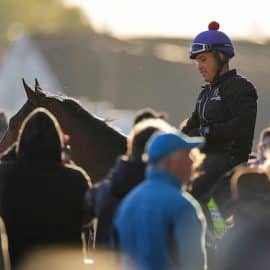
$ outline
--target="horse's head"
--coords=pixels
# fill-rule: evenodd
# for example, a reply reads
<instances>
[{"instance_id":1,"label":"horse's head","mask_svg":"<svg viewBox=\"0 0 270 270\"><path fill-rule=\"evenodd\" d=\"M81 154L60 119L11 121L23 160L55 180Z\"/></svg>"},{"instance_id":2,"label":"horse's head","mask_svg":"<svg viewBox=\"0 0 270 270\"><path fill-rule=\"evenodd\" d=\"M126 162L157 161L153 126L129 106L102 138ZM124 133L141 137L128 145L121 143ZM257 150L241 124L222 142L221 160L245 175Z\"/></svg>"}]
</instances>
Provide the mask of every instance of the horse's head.
<instances>
[{"instance_id":1,"label":"horse's head","mask_svg":"<svg viewBox=\"0 0 270 270\"><path fill-rule=\"evenodd\" d=\"M34 108L38 107L39 100L41 95L43 95L41 91L39 91L39 85L37 80L36 79L36 84L34 89L33 89L27 85L25 81L23 79L23 83L25 91L27 97L27 101L25 103L17 113L10 118L8 128L3 137L0 143L0 152L4 151L16 141L18 134L20 128L23 121L26 117Z\"/></svg>"},{"instance_id":2,"label":"horse's head","mask_svg":"<svg viewBox=\"0 0 270 270\"><path fill-rule=\"evenodd\" d=\"M22 107L10 120L8 129L0 144L0 152L3 151L16 141L21 124L27 115L34 109L38 107L43 107L49 110L56 118L59 122L64 132L70 135L70 143L72 151L72 157L75 162L86 170L92 178L93 182L97 181L104 177L110 167L113 166L115 158L119 155L124 153L126 148L126 138L121 134L110 126L104 121L92 115L79 104L76 100L69 98L50 94L42 90L37 80L35 82L35 88L30 88L23 79L24 89L27 97L27 101Z\"/></svg>"},{"instance_id":3,"label":"horse's head","mask_svg":"<svg viewBox=\"0 0 270 270\"><path fill-rule=\"evenodd\" d=\"M62 118L63 109L62 100L60 96L49 95L49 94L42 90L37 79L35 79L35 85L33 89L26 83L23 78L23 84L27 99L25 103L17 113L10 118L9 125L7 130L0 143L0 152L4 151L11 145L16 141L18 134L20 128L23 121L29 113L38 107L43 107L47 109L53 113L57 118Z\"/></svg>"}]
</instances>

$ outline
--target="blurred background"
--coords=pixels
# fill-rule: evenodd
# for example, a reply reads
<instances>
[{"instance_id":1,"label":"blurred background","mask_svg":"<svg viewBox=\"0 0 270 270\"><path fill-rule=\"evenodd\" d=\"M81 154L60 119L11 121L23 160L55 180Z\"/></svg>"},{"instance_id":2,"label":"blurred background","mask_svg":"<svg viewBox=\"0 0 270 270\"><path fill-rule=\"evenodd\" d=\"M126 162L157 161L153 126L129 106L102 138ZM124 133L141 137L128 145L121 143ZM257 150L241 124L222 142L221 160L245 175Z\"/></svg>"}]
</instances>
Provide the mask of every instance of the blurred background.
<instances>
[{"instance_id":1,"label":"blurred background","mask_svg":"<svg viewBox=\"0 0 270 270\"><path fill-rule=\"evenodd\" d=\"M201 31L207 30L208 23L216 19L220 24L220 29L232 38L236 51L236 56L231 64L231 68L236 67L241 74L245 76L255 84L259 94L258 113L255 140L256 144L259 130L269 125L270 103L270 20L265 0L249 1L238 1L228 0L222 4L212 0L205 1L155 0L36 0L0 0L0 108L4 109L10 116L19 109L26 100L21 81L23 76L29 84L34 84L34 78L38 78L42 87L52 92L75 97L91 112L106 118L115 119L112 123L125 133L129 131L136 110L148 106L168 113L170 123L177 125L192 112L196 97L203 83L194 63L188 59L188 48L192 38Z\"/></svg>"}]
</instances>

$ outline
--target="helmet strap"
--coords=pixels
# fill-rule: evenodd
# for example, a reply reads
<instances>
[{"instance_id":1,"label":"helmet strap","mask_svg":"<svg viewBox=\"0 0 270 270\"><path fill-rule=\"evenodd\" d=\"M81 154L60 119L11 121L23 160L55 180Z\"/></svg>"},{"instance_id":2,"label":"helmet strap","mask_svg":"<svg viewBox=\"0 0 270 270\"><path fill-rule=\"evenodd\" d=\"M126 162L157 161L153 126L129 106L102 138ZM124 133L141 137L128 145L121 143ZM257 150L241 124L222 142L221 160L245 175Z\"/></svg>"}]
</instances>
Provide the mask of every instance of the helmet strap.
<instances>
[{"instance_id":1,"label":"helmet strap","mask_svg":"<svg viewBox=\"0 0 270 270\"><path fill-rule=\"evenodd\" d=\"M225 64L228 64L229 59L227 55L225 54L224 53L224 58L223 60L221 56L219 52L220 51L214 50L212 52L217 63L217 71L213 81L214 82L218 81L218 80L220 76L220 74Z\"/></svg>"}]
</instances>

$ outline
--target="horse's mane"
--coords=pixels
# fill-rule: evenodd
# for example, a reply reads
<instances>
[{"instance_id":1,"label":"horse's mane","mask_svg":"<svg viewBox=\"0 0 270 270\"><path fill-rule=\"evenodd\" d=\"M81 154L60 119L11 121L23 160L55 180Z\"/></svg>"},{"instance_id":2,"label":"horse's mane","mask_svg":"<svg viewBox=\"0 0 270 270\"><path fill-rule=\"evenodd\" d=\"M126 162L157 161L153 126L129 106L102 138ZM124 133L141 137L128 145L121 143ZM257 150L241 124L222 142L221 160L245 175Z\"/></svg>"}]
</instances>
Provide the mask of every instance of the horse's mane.
<instances>
[{"instance_id":1,"label":"horse's mane","mask_svg":"<svg viewBox=\"0 0 270 270\"><path fill-rule=\"evenodd\" d=\"M103 132L107 134L120 135L120 138L121 137L125 136L115 128L110 125L109 124L110 120L106 119L103 119L89 112L77 99L70 97L58 94L52 94L45 91L41 91L46 97L47 98L52 98L62 102L65 107L67 111L73 115L78 115L78 116L83 122L92 123L97 126L97 130L103 130ZM91 132L93 126L89 125L87 125L83 127L90 130L88 131Z\"/></svg>"}]
</instances>

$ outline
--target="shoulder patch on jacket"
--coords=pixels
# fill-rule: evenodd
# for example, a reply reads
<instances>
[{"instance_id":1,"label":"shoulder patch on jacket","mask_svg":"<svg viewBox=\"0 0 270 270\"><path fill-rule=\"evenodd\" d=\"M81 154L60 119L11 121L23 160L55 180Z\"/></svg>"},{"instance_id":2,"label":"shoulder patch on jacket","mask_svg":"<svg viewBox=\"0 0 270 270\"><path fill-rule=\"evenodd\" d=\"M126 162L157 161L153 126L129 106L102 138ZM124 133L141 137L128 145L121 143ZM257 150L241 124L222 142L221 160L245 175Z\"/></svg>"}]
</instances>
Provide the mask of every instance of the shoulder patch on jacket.
<instances>
[{"instance_id":1,"label":"shoulder patch on jacket","mask_svg":"<svg viewBox=\"0 0 270 270\"><path fill-rule=\"evenodd\" d=\"M210 100L214 100L218 101L222 100L220 93L219 88L216 88L214 91L214 92L211 98L210 99Z\"/></svg>"}]
</instances>

